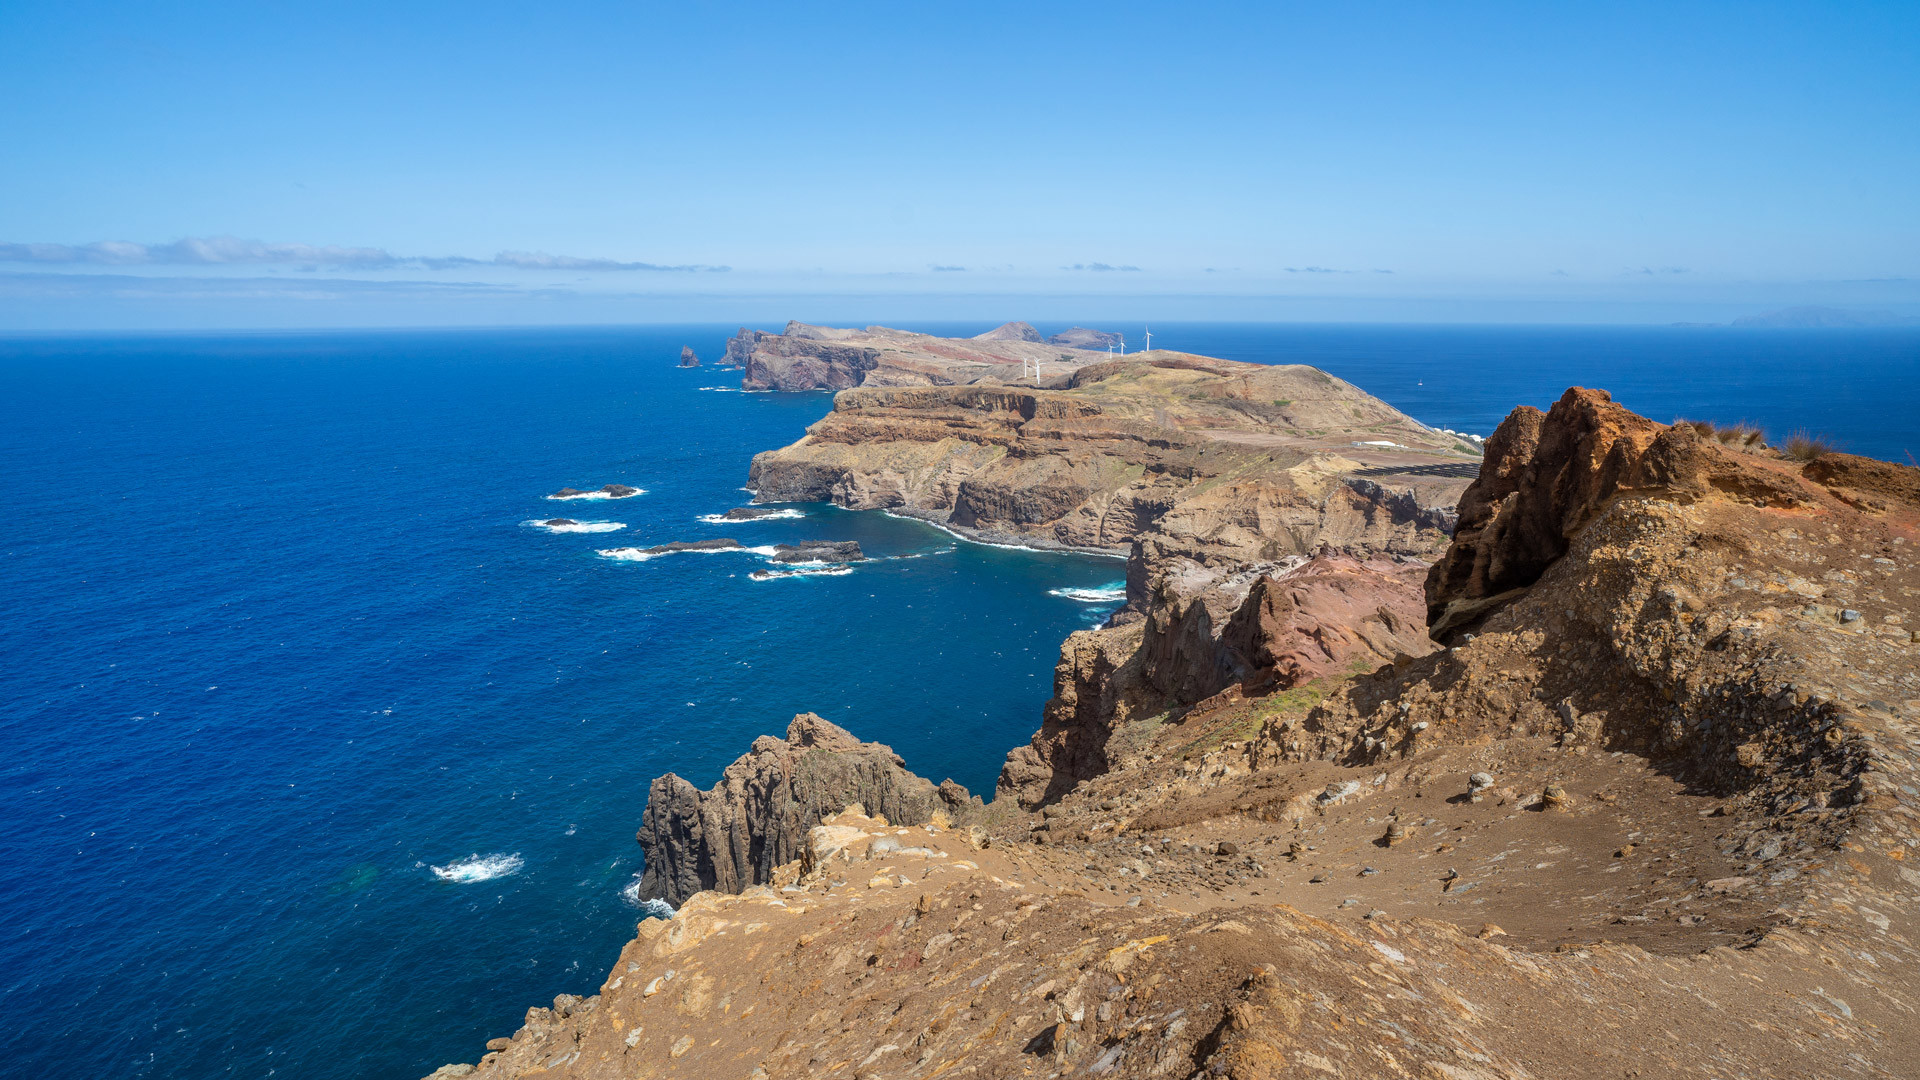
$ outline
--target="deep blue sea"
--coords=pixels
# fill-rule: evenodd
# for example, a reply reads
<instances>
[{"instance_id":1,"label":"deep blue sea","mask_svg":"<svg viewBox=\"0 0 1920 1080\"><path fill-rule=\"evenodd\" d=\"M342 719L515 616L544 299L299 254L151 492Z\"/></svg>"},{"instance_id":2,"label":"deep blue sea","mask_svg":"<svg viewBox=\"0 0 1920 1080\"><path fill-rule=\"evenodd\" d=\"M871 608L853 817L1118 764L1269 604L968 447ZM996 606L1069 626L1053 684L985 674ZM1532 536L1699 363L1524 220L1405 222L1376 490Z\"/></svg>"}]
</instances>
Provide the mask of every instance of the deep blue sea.
<instances>
[{"instance_id":1,"label":"deep blue sea","mask_svg":"<svg viewBox=\"0 0 1920 1080\"><path fill-rule=\"evenodd\" d=\"M727 393L737 376L672 366L683 343L712 358L732 326L612 329L0 339L0 492L10 507L0 553L0 992L13 1076L416 1078L447 1061L470 1060L555 993L591 993L641 914L621 896L640 867L633 836L651 777L671 769L706 787L749 742L808 709L898 749L916 771L989 793L1002 756L1036 727L1060 638L1111 609L1058 594L1118 584L1118 560L981 547L912 521L813 506L797 519L716 526L698 519L739 504L751 453L788 443L830 407L828 395ZM1829 433L1854 451L1902 461L1920 448L1920 333L1187 325L1156 328L1157 345L1245 360L1316 363L1432 424L1485 433L1517 402L1546 405L1570 383L1605 387L1638 411ZM848 574L754 582L751 553L618 561L595 550L718 536L758 545L802 538L858 540L876 560ZM548 502L545 492L619 482L647 491L628 500ZM524 523L555 516L625 525L616 532L551 534Z\"/></svg>"}]
</instances>

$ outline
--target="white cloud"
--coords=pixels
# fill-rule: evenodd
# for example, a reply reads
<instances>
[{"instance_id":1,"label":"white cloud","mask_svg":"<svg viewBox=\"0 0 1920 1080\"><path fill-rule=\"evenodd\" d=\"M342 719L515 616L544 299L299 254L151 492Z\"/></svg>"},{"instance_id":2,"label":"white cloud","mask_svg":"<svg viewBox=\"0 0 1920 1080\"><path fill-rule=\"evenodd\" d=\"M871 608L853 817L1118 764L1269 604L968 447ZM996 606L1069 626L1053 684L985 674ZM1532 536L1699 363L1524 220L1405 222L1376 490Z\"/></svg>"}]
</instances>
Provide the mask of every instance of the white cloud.
<instances>
[{"instance_id":1,"label":"white cloud","mask_svg":"<svg viewBox=\"0 0 1920 1080\"><path fill-rule=\"evenodd\" d=\"M82 244L0 242L0 263L123 266L155 265L194 266L280 265L353 269L414 268L436 270L493 266L517 269L575 271L663 271L667 272L728 271L728 266L670 265L512 251L499 252L489 260L462 256L430 257L396 255L381 248L263 242L223 236L183 239L166 244L150 245L121 241L104 241Z\"/></svg>"}]
</instances>

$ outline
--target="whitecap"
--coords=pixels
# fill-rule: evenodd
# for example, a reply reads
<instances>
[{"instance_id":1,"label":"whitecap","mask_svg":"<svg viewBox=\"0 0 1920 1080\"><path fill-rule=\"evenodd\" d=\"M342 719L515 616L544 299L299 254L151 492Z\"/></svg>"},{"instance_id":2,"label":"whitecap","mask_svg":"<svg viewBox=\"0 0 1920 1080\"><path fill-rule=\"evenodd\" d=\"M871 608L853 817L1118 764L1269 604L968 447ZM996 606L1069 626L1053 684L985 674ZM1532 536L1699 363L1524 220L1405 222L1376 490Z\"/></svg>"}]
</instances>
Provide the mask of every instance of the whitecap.
<instances>
[{"instance_id":1,"label":"whitecap","mask_svg":"<svg viewBox=\"0 0 1920 1080\"><path fill-rule=\"evenodd\" d=\"M746 524L762 521L805 518L806 514L798 509L784 508L751 518L729 518L722 514L699 515L697 519L703 522L722 525Z\"/></svg>"},{"instance_id":2,"label":"whitecap","mask_svg":"<svg viewBox=\"0 0 1920 1080\"><path fill-rule=\"evenodd\" d=\"M445 866L430 866L432 873L442 880L458 883L480 882L515 874L523 868L524 860L516 853L510 854L472 855L465 859L455 861Z\"/></svg>"},{"instance_id":3,"label":"whitecap","mask_svg":"<svg viewBox=\"0 0 1920 1080\"><path fill-rule=\"evenodd\" d=\"M641 875L637 874L621 891L622 899L628 904L642 911L646 917L666 919L672 917L675 913L674 907L662 899L654 898L643 900L638 895L641 882Z\"/></svg>"},{"instance_id":4,"label":"whitecap","mask_svg":"<svg viewBox=\"0 0 1920 1080\"><path fill-rule=\"evenodd\" d=\"M521 523L525 527L537 528L550 533L597 533L618 531L627 527L624 523L605 521L572 521L562 524L554 524L546 520L528 520Z\"/></svg>"},{"instance_id":5,"label":"whitecap","mask_svg":"<svg viewBox=\"0 0 1920 1080\"><path fill-rule=\"evenodd\" d=\"M778 550L772 545L740 546L720 548L701 548L654 552L634 547L610 549L597 549L596 553L602 557L625 561L644 562L655 558L678 554L720 554L749 553L771 558Z\"/></svg>"},{"instance_id":6,"label":"whitecap","mask_svg":"<svg viewBox=\"0 0 1920 1080\"><path fill-rule=\"evenodd\" d=\"M1110 603L1123 602L1126 598L1126 589L1124 583L1095 588L1057 588L1049 590L1050 595L1087 603Z\"/></svg>"},{"instance_id":7,"label":"whitecap","mask_svg":"<svg viewBox=\"0 0 1920 1080\"><path fill-rule=\"evenodd\" d=\"M585 491L567 495L553 494L544 496L545 499L552 501L591 500L607 500L628 498L646 494L648 489L635 488L632 495L617 495L601 490Z\"/></svg>"},{"instance_id":8,"label":"whitecap","mask_svg":"<svg viewBox=\"0 0 1920 1080\"><path fill-rule=\"evenodd\" d=\"M813 563L811 564L796 564L793 568L787 569L754 571L748 575L750 580L760 582L787 578L817 576L841 576L852 573L854 568L848 565Z\"/></svg>"}]
</instances>

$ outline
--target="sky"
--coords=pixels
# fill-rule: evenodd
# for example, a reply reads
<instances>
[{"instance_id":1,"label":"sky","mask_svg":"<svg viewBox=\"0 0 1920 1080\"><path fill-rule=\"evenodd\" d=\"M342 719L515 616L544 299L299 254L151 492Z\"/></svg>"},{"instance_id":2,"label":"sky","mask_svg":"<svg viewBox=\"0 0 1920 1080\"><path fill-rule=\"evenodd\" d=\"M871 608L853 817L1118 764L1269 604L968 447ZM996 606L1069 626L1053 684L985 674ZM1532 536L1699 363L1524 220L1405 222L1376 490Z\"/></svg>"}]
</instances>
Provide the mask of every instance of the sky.
<instances>
[{"instance_id":1,"label":"sky","mask_svg":"<svg viewBox=\"0 0 1920 1080\"><path fill-rule=\"evenodd\" d=\"M14 3L0 9L0 329L72 329L952 318L1596 322L1715 321L1801 303L1920 315L1920 3L1548 4L706 3L468 3Z\"/></svg>"}]
</instances>

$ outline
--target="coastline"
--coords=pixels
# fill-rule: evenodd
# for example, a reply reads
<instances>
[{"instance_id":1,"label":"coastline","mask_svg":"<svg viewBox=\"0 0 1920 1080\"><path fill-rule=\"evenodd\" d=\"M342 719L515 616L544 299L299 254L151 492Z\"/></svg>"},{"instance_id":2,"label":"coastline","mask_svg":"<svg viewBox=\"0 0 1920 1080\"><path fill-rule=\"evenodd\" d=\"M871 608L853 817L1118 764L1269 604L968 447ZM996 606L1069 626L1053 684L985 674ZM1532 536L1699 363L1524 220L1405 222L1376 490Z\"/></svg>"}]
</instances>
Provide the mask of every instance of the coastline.
<instances>
[{"instance_id":1,"label":"coastline","mask_svg":"<svg viewBox=\"0 0 1920 1080\"><path fill-rule=\"evenodd\" d=\"M1772 514L1818 514L1859 558L1920 539L1920 471L1831 453L1809 463L1690 424L1659 425L1576 387L1547 413L1521 406L1493 434L1475 479L1451 481L1399 441L1392 461L1356 461L1328 445L1306 450L1271 412L1223 440L1198 413L1199 435L1114 414L1115 395L940 387L858 391L791 447L754 456L753 477L779 477L771 502L816 501L926 522L966 543L1073 552L1036 531L1101 535L1127 507L1129 619L1067 636L1039 730L1007 755L991 804L914 775L897 754L804 713L781 740L761 738L705 793L671 774L655 780L640 837L653 887L679 907L671 920L644 920L597 996L558 998L474 1066L448 1066L435 1076L653 1076L751 1061L766 1080L883 1063L876 1075L1032 1071L1033 1063L1098 1074L1266 1076L1306 1047L1334 1073L1364 1074L1374 1048L1301 1023L1300 1008L1372 976L1427 989L1366 1004L1427 1049L1466 1046L1498 1076L1579 1068L1593 1039L1533 1039L1537 1018L1579 1007L1612 1015L1608 1030L1644 1024L1703 994L1740 994L1746 969L1678 962L1744 949L1781 985L1810 950L1833 958L1892 921L1834 914L1899 905L1859 859L1840 871L1818 849L1891 829L1917 843L1910 811L1882 799L1920 760L1884 761L1872 749L1899 725L1854 726L1827 691L1795 693L1807 665L1863 673L1920 642L1851 572L1785 587L1855 606L1806 606L1788 638L1765 637L1783 618L1732 557L1800 568L1824 563ZM1502 1036L1461 1039L1454 1013L1428 1005L1440 970L1470 972L1480 1012L1500 1012ZM1235 370L1184 358L1102 370L1097 380L1155 379L1152 401L1182 389ZM1913 994L1880 981L1850 988L1862 1024L1885 1030ZM1743 1070L1771 1076L1802 1066L1760 1046ZM1698 1022L1688 1054L1726 1045L1726 1032ZM1793 1007L1747 995L1741 1007L1789 1022ZM1651 996L1639 977L1649 961L1670 972ZM720 1011L749 1002L716 1039L708 1022ZM1678 875L1699 891L1649 901ZM1897 558L1871 557L1887 574L1920 572ZM778 1018L820 1006L798 1030ZM1793 936L1816 919L1832 939ZM940 520L962 509L985 530Z\"/></svg>"}]
</instances>

